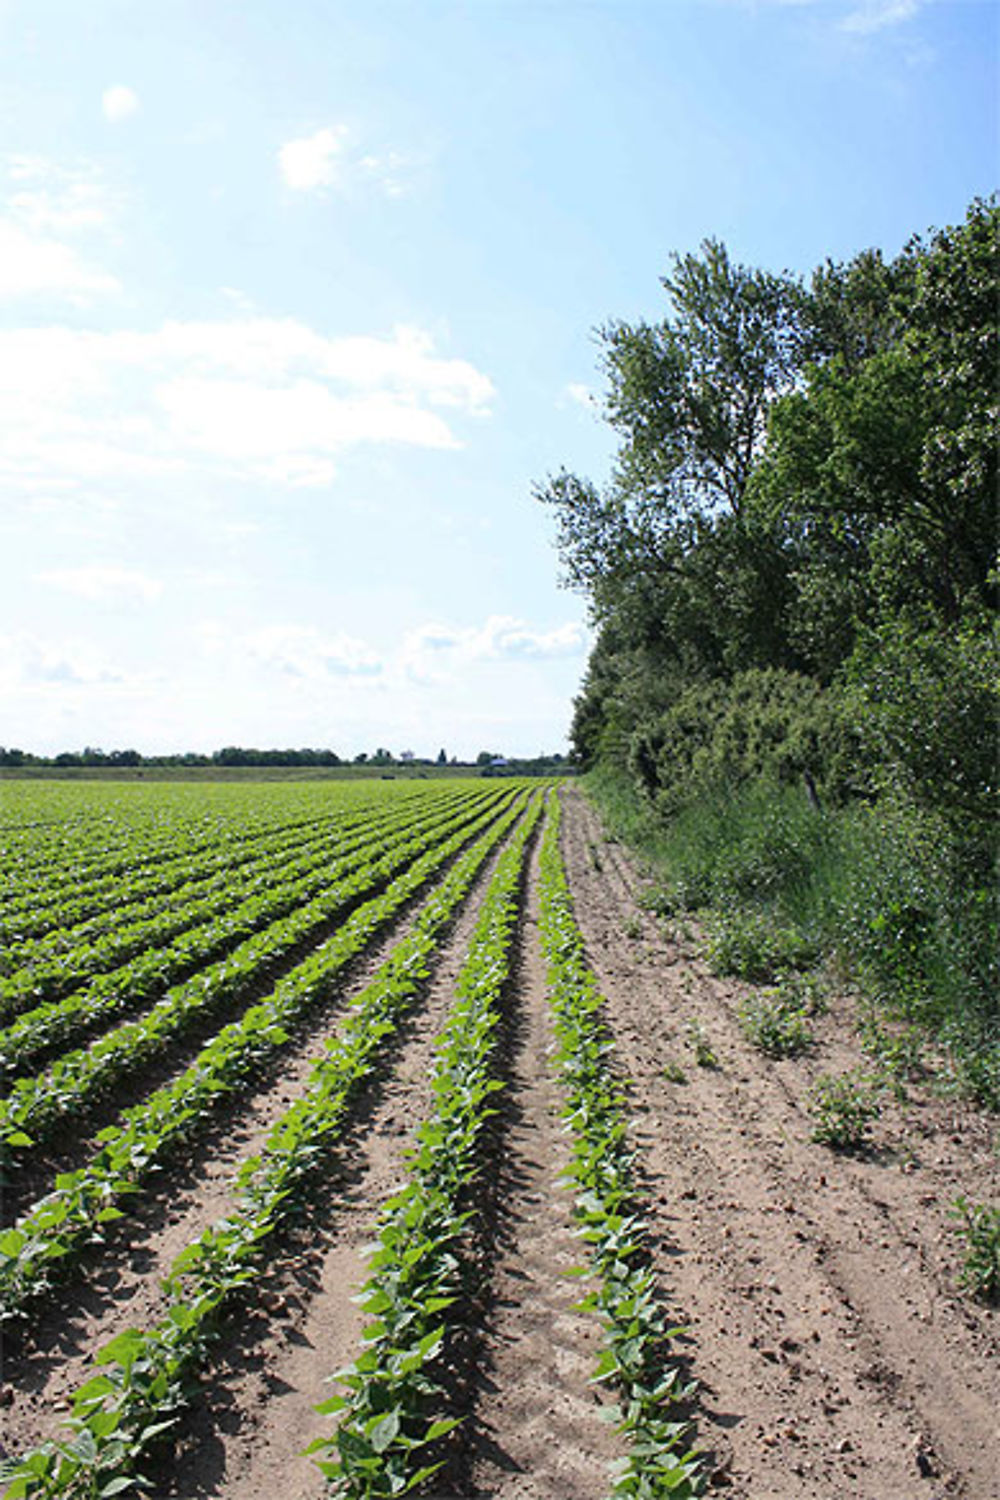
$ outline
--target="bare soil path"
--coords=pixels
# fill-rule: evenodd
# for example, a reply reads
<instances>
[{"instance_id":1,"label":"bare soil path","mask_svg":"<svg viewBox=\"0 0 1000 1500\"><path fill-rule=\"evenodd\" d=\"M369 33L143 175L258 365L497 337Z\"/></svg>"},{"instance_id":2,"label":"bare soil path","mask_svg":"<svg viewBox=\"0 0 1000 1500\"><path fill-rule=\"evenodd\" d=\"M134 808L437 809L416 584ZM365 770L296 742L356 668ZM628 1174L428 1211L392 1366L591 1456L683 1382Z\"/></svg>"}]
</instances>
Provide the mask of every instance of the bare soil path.
<instances>
[{"instance_id":1,"label":"bare soil path","mask_svg":"<svg viewBox=\"0 0 1000 1500\"><path fill-rule=\"evenodd\" d=\"M565 797L564 848L580 926L602 987L622 1066L635 1083L636 1131L656 1212L662 1282L689 1334L690 1371L700 1383L699 1439L712 1455L712 1486L769 1500L944 1500L994 1500L1000 1492L1000 1367L997 1314L956 1291L960 1252L948 1208L960 1191L979 1201L997 1198L996 1121L916 1086L907 1104L884 1111L871 1152L850 1158L813 1142L805 1097L818 1072L862 1061L848 1001L836 1002L819 1024L815 1055L772 1063L749 1045L736 1022L741 986L712 976L686 943L677 944L635 899L642 881L620 847L606 840L594 812L576 788ZM699 1068L688 1039L693 1025L710 1044L719 1066Z\"/></svg>"},{"instance_id":2,"label":"bare soil path","mask_svg":"<svg viewBox=\"0 0 1000 1500\"><path fill-rule=\"evenodd\" d=\"M586 1257L572 1229L572 1197L560 1179L569 1162L569 1146L558 1115L564 1102L553 1079L551 1052L554 1042L545 995L545 973L537 929L537 862L531 863L512 1021L502 1155L496 1186L498 1208L497 1253L491 1279L479 1397L471 1423L471 1466L462 1493L496 1500L600 1500L609 1489L608 1463L620 1451L613 1428L601 1419L599 1392L590 1382L600 1354L601 1336L595 1316L575 1310L587 1284L566 1274Z\"/></svg>"}]
</instances>

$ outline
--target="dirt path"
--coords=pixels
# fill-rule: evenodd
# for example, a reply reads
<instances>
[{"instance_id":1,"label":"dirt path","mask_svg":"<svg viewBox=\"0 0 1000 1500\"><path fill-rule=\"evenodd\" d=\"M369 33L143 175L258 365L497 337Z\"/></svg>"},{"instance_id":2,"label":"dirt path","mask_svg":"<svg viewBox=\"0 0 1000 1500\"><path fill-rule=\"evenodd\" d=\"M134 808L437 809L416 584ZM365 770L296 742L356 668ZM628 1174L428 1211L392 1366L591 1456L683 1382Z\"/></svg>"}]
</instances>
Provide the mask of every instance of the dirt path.
<instances>
[{"instance_id":1,"label":"dirt path","mask_svg":"<svg viewBox=\"0 0 1000 1500\"><path fill-rule=\"evenodd\" d=\"M869 1155L845 1158L811 1141L806 1092L818 1072L861 1061L848 1004L835 1004L820 1024L816 1055L772 1063L749 1045L735 1020L740 987L715 978L634 901L639 881L620 848L605 841L595 816L577 790L566 795L565 850L580 925L603 988L624 1071L635 1081L636 1129L656 1210L663 1284L691 1335L691 1369L701 1386L699 1437L713 1455L713 1486L775 1500L841 1500L845 1496L897 1500L950 1496L990 1500L1000 1492L998 1316L955 1292L959 1253L947 1208L960 1191L980 1200L997 1196L992 1123L970 1110L914 1089L910 1104L885 1111ZM709 1043L719 1066L699 1067L689 1041L692 1027Z\"/></svg>"},{"instance_id":2,"label":"dirt path","mask_svg":"<svg viewBox=\"0 0 1000 1500\"><path fill-rule=\"evenodd\" d=\"M537 858L530 869L526 918L522 925L510 1051L503 1151L496 1188L499 1215L497 1256L492 1273L479 1400L470 1423L472 1460L463 1493L498 1500L598 1500L608 1492L608 1463L619 1451L613 1430L601 1419L598 1393L590 1382L602 1345L596 1319L574 1309L586 1286L566 1273L585 1258L571 1227L572 1198L559 1180L569 1161L568 1143L558 1115L563 1102L552 1076L552 1034L545 996L545 974L537 927Z\"/></svg>"}]
</instances>

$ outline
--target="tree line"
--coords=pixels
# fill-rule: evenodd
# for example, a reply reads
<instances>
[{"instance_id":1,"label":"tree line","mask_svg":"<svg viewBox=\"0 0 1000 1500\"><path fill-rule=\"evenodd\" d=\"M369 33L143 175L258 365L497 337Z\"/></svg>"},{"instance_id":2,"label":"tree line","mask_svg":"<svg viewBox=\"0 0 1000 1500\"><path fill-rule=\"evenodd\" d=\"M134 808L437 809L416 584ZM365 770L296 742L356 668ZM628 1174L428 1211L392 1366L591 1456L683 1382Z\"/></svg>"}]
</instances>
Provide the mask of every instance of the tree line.
<instances>
[{"instance_id":1,"label":"tree line","mask_svg":"<svg viewBox=\"0 0 1000 1500\"><path fill-rule=\"evenodd\" d=\"M982 916L977 965L996 942L995 874L998 785L997 467L1000 275L1000 211L995 197L972 201L962 224L916 236L892 259L871 248L844 262L826 261L807 279L738 264L718 240L706 240L698 253L676 254L662 282L668 309L657 321L610 322L598 331L606 389L603 412L620 440L610 476L602 486L564 470L538 487L537 497L554 511L564 581L587 598L597 637L572 719L572 753L579 766L624 778L664 824L694 805L756 785L797 788L815 809L878 807L884 819L908 820L908 839L943 841L954 855L950 873L929 883L961 892ZM917 932L931 898L910 890L894 897Z\"/></svg>"}]
</instances>

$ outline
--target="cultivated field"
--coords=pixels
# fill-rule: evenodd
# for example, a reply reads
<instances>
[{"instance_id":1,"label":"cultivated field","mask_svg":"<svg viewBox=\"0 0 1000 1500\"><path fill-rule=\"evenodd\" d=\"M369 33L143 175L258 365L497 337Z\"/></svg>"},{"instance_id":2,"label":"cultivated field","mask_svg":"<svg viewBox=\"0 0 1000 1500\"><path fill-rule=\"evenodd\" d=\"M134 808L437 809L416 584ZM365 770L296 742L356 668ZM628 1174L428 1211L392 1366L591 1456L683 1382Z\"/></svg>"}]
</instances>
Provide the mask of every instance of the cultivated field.
<instances>
[{"instance_id":1,"label":"cultivated field","mask_svg":"<svg viewBox=\"0 0 1000 1500\"><path fill-rule=\"evenodd\" d=\"M994 1123L918 1080L885 1102L865 1150L849 1155L814 1141L809 1092L819 1075L859 1061L849 998L835 997L815 1022L811 1049L774 1060L753 1046L739 1020L748 990L711 976L697 955L696 934L668 930L641 901L642 881L576 789L496 780L422 783L112 784L9 782L0 791L0 1056L4 1210L0 1263L5 1358L0 1404L9 1496L150 1494L172 1500L394 1495L416 1482L427 1495L576 1500L721 1492L770 1500L906 1500L949 1496L988 1500L997 1493L1000 1386L996 1313L959 1289L962 1247L950 1209L956 1197L996 1198Z\"/></svg>"}]
</instances>

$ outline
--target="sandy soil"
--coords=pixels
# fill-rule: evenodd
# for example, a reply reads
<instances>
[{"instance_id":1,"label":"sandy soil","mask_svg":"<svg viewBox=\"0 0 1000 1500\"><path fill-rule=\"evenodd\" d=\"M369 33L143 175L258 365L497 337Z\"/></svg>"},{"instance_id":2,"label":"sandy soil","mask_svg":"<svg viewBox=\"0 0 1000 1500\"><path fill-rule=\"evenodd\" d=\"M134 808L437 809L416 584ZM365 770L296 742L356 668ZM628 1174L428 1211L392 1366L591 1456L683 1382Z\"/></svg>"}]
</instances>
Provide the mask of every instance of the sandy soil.
<instances>
[{"instance_id":1,"label":"sandy soil","mask_svg":"<svg viewBox=\"0 0 1000 1500\"><path fill-rule=\"evenodd\" d=\"M961 1249L948 1209L959 1192L979 1201L997 1201L996 1121L914 1086L908 1103L884 1110L867 1154L847 1157L813 1142L805 1095L818 1074L862 1062L850 1001L841 999L816 1023L817 1047L806 1057L771 1062L746 1042L735 1017L743 986L713 977L700 960L636 902L643 883L620 847L608 841L579 791L566 795L565 848L579 923L607 1000L607 1014L624 1071L634 1080L635 1123L659 1236L660 1279L691 1336L685 1350L700 1388L697 1421L700 1444L710 1452L712 1485L743 1495L786 1500L906 1500L950 1496L988 1500L1000 1494L1000 1374L998 1314L956 1291ZM692 1025L709 1041L719 1066L698 1067L690 1042Z\"/></svg>"}]
</instances>

